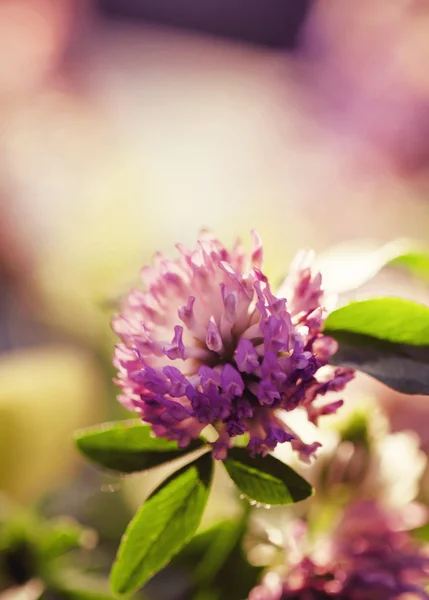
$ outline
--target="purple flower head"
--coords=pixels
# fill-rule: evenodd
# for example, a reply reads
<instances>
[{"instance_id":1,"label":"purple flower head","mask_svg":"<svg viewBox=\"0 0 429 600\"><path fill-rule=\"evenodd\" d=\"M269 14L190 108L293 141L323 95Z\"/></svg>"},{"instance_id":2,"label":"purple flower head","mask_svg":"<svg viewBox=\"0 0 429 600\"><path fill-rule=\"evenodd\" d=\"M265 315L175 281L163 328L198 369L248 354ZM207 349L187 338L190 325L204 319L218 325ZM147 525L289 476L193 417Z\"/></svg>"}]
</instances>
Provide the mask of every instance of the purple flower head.
<instances>
[{"instance_id":1,"label":"purple flower head","mask_svg":"<svg viewBox=\"0 0 429 600\"><path fill-rule=\"evenodd\" d=\"M317 442L307 444L279 418L282 413L302 407L314 424L321 415L334 413L343 401L315 405L315 400L330 391L340 391L353 376L351 370L341 369L322 377L320 372L336 349L335 341L321 333L326 312L320 274L313 275L310 254L299 254L283 287L285 293L280 297L275 296L262 270L262 244L258 235L253 232L253 248L249 259L238 242L230 251L205 231L194 250L189 250L178 244L180 256L176 261L157 254L153 266L144 268L141 273L146 290L133 289L125 299L120 315L113 319L113 329L123 342L116 347L114 363L118 370L117 384L123 389L119 400L151 425L155 435L176 441L184 448L210 424L219 436L212 445L215 458L224 459L236 436L247 434L249 438L248 448L251 453L264 455L288 440L304 460L308 460L319 446Z\"/></svg>"},{"instance_id":2,"label":"purple flower head","mask_svg":"<svg viewBox=\"0 0 429 600\"><path fill-rule=\"evenodd\" d=\"M288 567L285 573L268 573L260 585L252 590L248 600L390 600L403 598L428 600L429 596L425 590L429 580L429 555L413 541L407 532L403 530L400 513L390 513L375 502L355 502L346 512L330 541L331 550L326 552L323 564L317 563L307 555Z\"/></svg>"}]
</instances>

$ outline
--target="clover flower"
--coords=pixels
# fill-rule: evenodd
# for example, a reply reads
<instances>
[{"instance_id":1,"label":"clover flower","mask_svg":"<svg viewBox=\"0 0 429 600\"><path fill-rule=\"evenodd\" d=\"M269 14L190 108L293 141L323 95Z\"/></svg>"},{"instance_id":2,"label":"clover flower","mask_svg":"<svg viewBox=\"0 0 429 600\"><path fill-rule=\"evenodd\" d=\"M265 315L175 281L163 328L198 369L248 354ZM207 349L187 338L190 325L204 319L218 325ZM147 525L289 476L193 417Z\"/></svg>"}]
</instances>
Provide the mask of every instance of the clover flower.
<instances>
[{"instance_id":1,"label":"clover flower","mask_svg":"<svg viewBox=\"0 0 429 600\"><path fill-rule=\"evenodd\" d=\"M284 572L270 572L265 575L261 585L253 589L249 596L249 600L390 600L401 597L429 599L425 589L429 581L429 555L413 541L407 532L403 530L404 523L400 512L390 512L375 502L355 502L349 507L332 536L329 546L325 549L323 562L316 561L309 555L302 556ZM305 527L301 529L301 538L305 538Z\"/></svg>"},{"instance_id":2,"label":"clover flower","mask_svg":"<svg viewBox=\"0 0 429 600\"><path fill-rule=\"evenodd\" d=\"M260 237L253 231L251 256L247 257L239 242L229 251L208 232L204 232L193 251L178 244L179 259L172 260L160 254L155 256L153 266L142 268L141 277L147 289L133 289L125 299L120 314L113 319L113 329L123 342L116 347L114 363L118 370L117 384L123 389L119 400L151 426L155 435L176 441L184 448L210 424L217 431L217 439L212 443L214 458L224 459L236 436L248 435L248 451L253 455L270 453L279 443L290 442L301 458L308 461L320 445L317 441L307 444L288 426L281 414L302 407L314 424L321 415L333 413L342 405L342 399L319 405L314 400L330 391L339 392L353 376L352 370L340 368L328 373L321 371L336 350L336 342L321 332L326 314L325 300L320 273L312 273L312 253L301 252L295 260L280 297L274 296L267 278L261 270L263 253Z\"/></svg>"}]
</instances>

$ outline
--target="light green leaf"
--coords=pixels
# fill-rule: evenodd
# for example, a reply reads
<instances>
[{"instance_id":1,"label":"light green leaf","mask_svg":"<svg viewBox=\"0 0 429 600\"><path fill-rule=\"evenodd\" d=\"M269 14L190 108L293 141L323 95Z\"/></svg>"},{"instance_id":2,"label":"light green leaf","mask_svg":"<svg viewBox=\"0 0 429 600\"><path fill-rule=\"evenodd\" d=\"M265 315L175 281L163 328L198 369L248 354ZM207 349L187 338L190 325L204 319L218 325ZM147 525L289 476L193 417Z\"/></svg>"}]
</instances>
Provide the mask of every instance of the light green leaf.
<instances>
[{"instance_id":1,"label":"light green leaf","mask_svg":"<svg viewBox=\"0 0 429 600\"><path fill-rule=\"evenodd\" d=\"M406 299L386 297L353 302L332 312L328 317L325 324L325 333L334 336L338 332L345 332L369 336L381 340L398 344L405 344L415 346L429 346L429 308L424 305Z\"/></svg>"},{"instance_id":2,"label":"light green leaf","mask_svg":"<svg viewBox=\"0 0 429 600\"><path fill-rule=\"evenodd\" d=\"M193 537L199 525L208 497L211 474L212 458L206 454L190 466L186 467L170 478L155 491L143 505L129 525L123 537L111 575L111 586L114 593L121 594L131 593L146 583L152 576L166 565Z\"/></svg>"},{"instance_id":3,"label":"light green leaf","mask_svg":"<svg viewBox=\"0 0 429 600\"><path fill-rule=\"evenodd\" d=\"M292 468L271 456L252 458L245 449L235 448L228 451L228 457L224 462L225 467L231 478L240 490L249 500L271 505L293 503L304 499L312 494L312 486L295 472Z\"/></svg>"},{"instance_id":4,"label":"light green leaf","mask_svg":"<svg viewBox=\"0 0 429 600\"><path fill-rule=\"evenodd\" d=\"M424 281L429 282L429 251L411 251L403 254L391 260L388 264L389 266L398 267L408 271L416 277Z\"/></svg>"},{"instance_id":5,"label":"light green leaf","mask_svg":"<svg viewBox=\"0 0 429 600\"><path fill-rule=\"evenodd\" d=\"M129 420L103 424L78 431L75 436L76 445L81 453L87 458L99 466L124 473L131 473L150 469L159 465L173 460L188 452L195 450L203 446L203 441L195 440L187 448L179 448L177 442L167 440L163 438L154 437L150 427L142 424L140 420Z\"/></svg>"},{"instance_id":6,"label":"light green leaf","mask_svg":"<svg viewBox=\"0 0 429 600\"><path fill-rule=\"evenodd\" d=\"M410 394L429 394L429 308L421 304L397 298L380 298L376 299L354 302L331 313L326 322L324 333L335 338L339 344L338 352L331 358L331 363L360 370L372 376L398 391Z\"/></svg>"}]
</instances>

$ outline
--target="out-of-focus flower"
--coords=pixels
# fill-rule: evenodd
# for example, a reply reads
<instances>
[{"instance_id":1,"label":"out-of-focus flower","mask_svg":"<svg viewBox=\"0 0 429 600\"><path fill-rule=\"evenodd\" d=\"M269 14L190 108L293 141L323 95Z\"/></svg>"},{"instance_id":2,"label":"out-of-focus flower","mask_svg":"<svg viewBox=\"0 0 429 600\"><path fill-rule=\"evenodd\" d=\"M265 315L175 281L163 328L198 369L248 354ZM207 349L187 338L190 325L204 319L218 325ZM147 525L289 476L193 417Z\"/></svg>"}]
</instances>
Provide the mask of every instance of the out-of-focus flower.
<instances>
[{"instance_id":1,"label":"out-of-focus flower","mask_svg":"<svg viewBox=\"0 0 429 600\"><path fill-rule=\"evenodd\" d=\"M62 58L68 44L77 7L83 3L66 0L56 3L49 0L3 0L0 4L0 37L2 45L2 53L0 59L0 95L2 99L8 96L34 91L55 69Z\"/></svg>"},{"instance_id":2,"label":"out-of-focus flower","mask_svg":"<svg viewBox=\"0 0 429 600\"><path fill-rule=\"evenodd\" d=\"M326 0L318 0L314 5L304 36L306 52L314 68L310 70L309 85L316 86L318 100L324 100L324 117L328 117L333 130L340 124L341 137L347 129L348 137L360 138L371 145L391 163L400 169L410 171L426 167L428 154L427 133L429 126L429 79L427 73L419 67L423 57L429 57L429 46L426 31L429 14L427 4L420 2L406 1L393 3L386 0L381 0L375 4L369 0L364 0L351 6Z\"/></svg>"},{"instance_id":3,"label":"out-of-focus flower","mask_svg":"<svg viewBox=\"0 0 429 600\"><path fill-rule=\"evenodd\" d=\"M414 543L408 533L403 530L402 514L395 512L389 512L375 502L358 502L351 505L345 513L339 524L325 541L322 558L313 556L311 552L302 553L295 561L290 554L289 565L278 572L274 571L266 575L261 585L250 592L249 600L306 600L335 598L339 600L391 600L410 593L410 598L428 598L425 588L429 580L429 556L424 550ZM306 541L305 526L294 523L295 534L293 538L294 546L302 548Z\"/></svg>"},{"instance_id":4,"label":"out-of-focus flower","mask_svg":"<svg viewBox=\"0 0 429 600\"><path fill-rule=\"evenodd\" d=\"M358 498L363 500L376 499L389 508L400 508L414 501L418 495L423 474L427 465L427 457L421 449L418 435L404 424L403 431L392 432L388 418L377 404L377 399L368 394L356 395L358 390L354 390L356 380L351 386L344 409L330 419L329 424L323 423L317 430L317 438L322 445L317 461L311 465L301 465L286 445L276 450L276 456L299 470L313 485L318 492L312 500L312 510L316 512L333 503L339 506ZM312 435L307 430L307 425L302 419L293 425L302 436Z\"/></svg>"},{"instance_id":5,"label":"out-of-focus flower","mask_svg":"<svg viewBox=\"0 0 429 600\"><path fill-rule=\"evenodd\" d=\"M321 458L321 464L314 468L320 469L315 478L315 485L321 484L320 492L332 497L338 493L338 489L348 486L354 498L369 499L377 499L392 508L404 506L413 501L418 494L420 480L424 472L427 462L425 454L420 450L418 436L411 431L390 432L387 420L380 411L366 405L367 414L355 413L339 432L332 431L332 436L337 438L336 443L332 443L329 450Z\"/></svg>"},{"instance_id":6,"label":"out-of-focus flower","mask_svg":"<svg viewBox=\"0 0 429 600\"><path fill-rule=\"evenodd\" d=\"M230 252L209 233L205 232L194 251L179 245L180 259L175 261L157 254L154 266L142 269L142 278L148 291L132 290L123 304L122 313L113 320L113 327L123 342L116 347L115 365L118 369L118 383L122 389L120 400L126 407L140 414L143 420L151 424L155 435L176 440L184 447L208 425L213 425L219 436L213 444L215 458L223 459L236 436L249 434L248 450L253 454L270 452L280 443L288 441L304 460L309 460L320 444L306 444L278 415L279 410L291 411L298 407L305 409L309 421L316 423L321 415L333 413L342 405L341 399L318 406L314 401L330 391L340 391L353 376L352 370L339 368L324 374L321 370L336 349L335 341L321 333L326 310L326 301L321 284L321 275L311 271L312 256L307 253L299 254L282 289L284 296L276 297L262 271L262 244L258 235L253 232L253 247L249 261L238 242ZM169 364L175 360L177 367Z\"/></svg>"},{"instance_id":7,"label":"out-of-focus flower","mask_svg":"<svg viewBox=\"0 0 429 600\"><path fill-rule=\"evenodd\" d=\"M317 438L322 444L317 461L310 465L300 464L287 444L275 450L275 455L292 466L314 485L316 493L312 500L295 505L287 510L254 511L245 544L249 559L252 563L262 566L278 564L279 549L288 544L298 520L304 518L308 525L307 547L301 544L301 555L312 550L312 556L324 556L323 540L331 531L351 502L375 502L389 512L400 514L406 528L411 529L422 526L427 520L427 508L415 500L421 501L422 481L427 463L427 457L419 448L419 437L412 431L391 432L388 421L376 404L376 398L362 394L357 397L353 381L344 409L329 419L329 425L325 422L317 429ZM302 426L306 423L302 419L293 426L304 436L312 435ZM295 560L289 547L289 558ZM313 430L314 426L307 424Z\"/></svg>"},{"instance_id":8,"label":"out-of-focus flower","mask_svg":"<svg viewBox=\"0 0 429 600\"><path fill-rule=\"evenodd\" d=\"M17 351L2 356L0 362L0 490L14 499L24 502L34 501L53 486L57 486L66 481L78 464L78 457L73 446L73 433L77 428L95 423L102 417L101 400L104 390L103 382L96 365L87 354L66 346L57 345Z\"/></svg>"}]
</instances>

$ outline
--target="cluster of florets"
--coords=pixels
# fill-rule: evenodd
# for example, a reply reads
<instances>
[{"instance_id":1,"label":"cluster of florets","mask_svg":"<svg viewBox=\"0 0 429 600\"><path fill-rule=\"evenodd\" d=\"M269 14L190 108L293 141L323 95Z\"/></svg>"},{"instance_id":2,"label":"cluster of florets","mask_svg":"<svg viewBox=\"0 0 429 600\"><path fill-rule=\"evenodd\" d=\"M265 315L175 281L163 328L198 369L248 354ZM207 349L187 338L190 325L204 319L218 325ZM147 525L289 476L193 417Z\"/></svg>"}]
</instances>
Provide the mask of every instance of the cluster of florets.
<instances>
[{"instance_id":1,"label":"cluster of florets","mask_svg":"<svg viewBox=\"0 0 429 600\"><path fill-rule=\"evenodd\" d=\"M333 532L329 550L325 553L325 561L317 563L307 556L302 557L282 573L271 572L266 575L261 585L253 589L249 596L249 600L392 600L398 598L412 598L429 599L425 589L429 581L429 555L413 541L407 532L398 528L403 526L400 515L388 512L375 502L368 501L355 503L345 513L337 530Z\"/></svg>"},{"instance_id":2,"label":"cluster of florets","mask_svg":"<svg viewBox=\"0 0 429 600\"><path fill-rule=\"evenodd\" d=\"M273 294L267 278L262 271L262 247L258 235L253 232L253 248L249 260L238 242L231 251L206 232L192 251L178 244L179 260L171 260L161 255L155 257L153 266L143 268L141 274L146 290L133 289L124 301L120 315L113 320L113 328L123 342L116 347L115 364L118 370L117 384L123 389L119 400L151 426L155 435L176 441L184 448L209 425L218 433L212 444L215 458L224 459L236 436L247 435L249 453L266 455L280 443L290 442L304 460L308 460L320 444L303 442L281 416L300 407L305 410L311 422L316 423L321 415L333 413L342 405L342 399L320 405L314 401L328 392L341 390L354 375L350 370L339 368L323 374L322 369L336 350L335 341L322 333L326 309L320 274L312 271L312 254L298 254L279 297Z\"/></svg>"}]
</instances>

